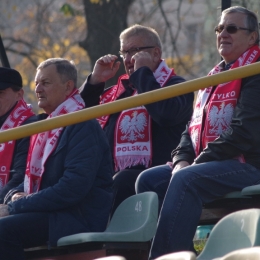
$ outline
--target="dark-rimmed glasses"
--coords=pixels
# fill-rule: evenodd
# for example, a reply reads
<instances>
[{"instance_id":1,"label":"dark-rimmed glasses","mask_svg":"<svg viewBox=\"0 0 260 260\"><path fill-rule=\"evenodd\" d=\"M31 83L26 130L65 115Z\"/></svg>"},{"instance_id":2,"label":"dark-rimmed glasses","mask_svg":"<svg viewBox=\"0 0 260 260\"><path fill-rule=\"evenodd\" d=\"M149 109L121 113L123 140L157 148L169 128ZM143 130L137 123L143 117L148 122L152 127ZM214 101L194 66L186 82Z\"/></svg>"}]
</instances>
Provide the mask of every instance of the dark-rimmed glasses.
<instances>
[{"instance_id":1,"label":"dark-rimmed glasses","mask_svg":"<svg viewBox=\"0 0 260 260\"><path fill-rule=\"evenodd\" d=\"M220 34L225 28L226 30L229 34L233 34L237 33L238 30L245 30L252 31L251 29L240 27L233 25L229 25L225 27L224 25L219 25L214 28L216 29L214 29L216 34Z\"/></svg>"},{"instance_id":2,"label":"dark-rimmed glasses","mask_svg":"<svg viewBox=\"0 0 260 260\"><path fill-rule=\"evenodd\" d=\"M142 47L131 48L128 50L122 51L124 50L120 51L119 52L121 58L125 58L128 53L131 57L134 55L144 49L155 48L155 46L146 46Z\"/></svg>"}]
</instances>

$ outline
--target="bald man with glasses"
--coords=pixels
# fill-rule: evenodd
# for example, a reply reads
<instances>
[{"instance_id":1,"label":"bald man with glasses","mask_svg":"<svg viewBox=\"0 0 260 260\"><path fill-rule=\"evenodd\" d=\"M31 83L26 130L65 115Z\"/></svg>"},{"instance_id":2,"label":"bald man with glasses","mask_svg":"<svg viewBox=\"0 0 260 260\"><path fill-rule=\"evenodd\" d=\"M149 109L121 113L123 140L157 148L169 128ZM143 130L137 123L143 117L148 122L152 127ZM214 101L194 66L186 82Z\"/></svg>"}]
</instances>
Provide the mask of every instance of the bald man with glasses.
<instances>
[{"instance_id":1,"label":"bald man with glasses","mask_svg":"<svg viewBox=\"0 0 260 260\"><path fill-rule=\"evenodd\" d=\"M176 147L179 142L181 134L184 130L186 124L192 115L194 94L192 93L187 94L151 104L130 109L117 113L104 116L98 119L108 138L114 161L114 187L115 200L112 213L121 202L128 197L135 194L135 182L137 177L141 171L150 167L159 165L171 159L171 153L172 147ZM125 69L126 74L120 76L116 85L104 90L105 82L109 79L115 76L121 63L116 55L107 54L96 61L93 71L81 88L81 96L83 97L87 107L110 102L129 97L183 82L183 78L176 75L173 69L169 68L166 63L162 58L162 48L160 39L158 33L152 28L139 25L135 25L123 31L120 35L120 49L119 53L122 59Z\"/></svg>"},{"instance_id":2,"label":"bald man with glasses","mask_svg":"<svg viewBox=\"0 0 260 260\"><path fill-rule=\"evenodd\" d=\"M137 192L153 191L157 192L162 208L160 214L157 231L152 244L149 260L168 253L187 250L191 250L192 241L202 212L203 205L221 197L230 192L241 190L245 187L260 183L260 105L259 101L260 93L260 74L253 76L235 80L205 89L199 91L191 121L182 135L179 145L172 153L173 158L171 166L165 165L146 170L140 174L136 184ZM259 34L258 19L254 13L240 6L234 6L223 11L219 24L215 29L217 48L223 60L210 71L210 75L260 61Z\"/></svg>"}]
</instances>

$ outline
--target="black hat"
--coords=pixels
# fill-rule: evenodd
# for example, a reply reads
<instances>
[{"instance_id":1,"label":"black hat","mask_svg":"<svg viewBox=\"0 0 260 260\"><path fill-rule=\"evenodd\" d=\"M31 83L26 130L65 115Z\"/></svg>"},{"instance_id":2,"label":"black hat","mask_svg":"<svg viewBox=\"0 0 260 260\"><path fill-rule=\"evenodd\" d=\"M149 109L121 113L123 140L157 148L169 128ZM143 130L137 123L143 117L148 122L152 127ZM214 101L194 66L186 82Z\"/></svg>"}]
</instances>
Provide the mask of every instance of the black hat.
<instances>
[{"instance_id":1,"label":"black hat","mask_svg":"<svg viewBox=\"0 0 260 260\"><path fill-rule=\"evenodd\" d=\"M19 72L13 69L4 67L0 67L0 90L2 90L6 89L10 87L22 88L22 78Z\"/></svg>"}]
</instances>

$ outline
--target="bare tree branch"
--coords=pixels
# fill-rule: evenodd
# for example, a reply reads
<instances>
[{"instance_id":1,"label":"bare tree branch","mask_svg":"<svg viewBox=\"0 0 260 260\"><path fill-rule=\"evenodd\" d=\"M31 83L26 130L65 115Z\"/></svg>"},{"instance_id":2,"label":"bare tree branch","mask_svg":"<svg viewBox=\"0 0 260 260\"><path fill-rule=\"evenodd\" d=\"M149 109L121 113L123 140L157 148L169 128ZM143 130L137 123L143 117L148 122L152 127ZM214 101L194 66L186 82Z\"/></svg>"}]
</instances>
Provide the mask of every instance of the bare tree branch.
<instances>
[{"instance_id":1,"label":"bare tree branch","mask_svg":"<svg viewBox=\"0 0 260 260\"><path fill-rule=\"evenodd\" d=\"M166 27L170 37L173 48L178 59L179 64L181 65L186 72L186 73L192 75L190 76L195 76L187 66L183 63L178 51L176 43L177 39L178 39L179 33L181 29L181 25L180 12L181 8L182 0L179 0L177 10L177 18L178 24L175 36L173 34L171 28L171 26L168 20L162 5L163 0L158 0L158 3L159 9L165 22ZM174 56L174 53L172 53L172 56Z\"/></svg>"}]
</instances>

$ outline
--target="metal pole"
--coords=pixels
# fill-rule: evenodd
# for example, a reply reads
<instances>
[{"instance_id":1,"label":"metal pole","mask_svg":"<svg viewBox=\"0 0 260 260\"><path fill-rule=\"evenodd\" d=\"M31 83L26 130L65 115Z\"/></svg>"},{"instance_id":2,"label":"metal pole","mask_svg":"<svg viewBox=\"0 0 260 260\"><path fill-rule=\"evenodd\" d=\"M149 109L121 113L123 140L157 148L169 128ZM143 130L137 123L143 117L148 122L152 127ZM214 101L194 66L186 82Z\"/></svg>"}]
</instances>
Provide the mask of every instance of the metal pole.
<instances>
[{"instance_id":1,"label":"metal pole","mask_svg":"<svg viewBox=\"0 0 260 260\"><path fill-rule=\"evenodd\" d=\"M216 74L189 81L170 86L164 87L159 89L134 96L122 99L112 102L96 106L90 108L45 120L25 125L0 132L0 143L2 143L11 140L15 140L38 133L61 127L67 126L102 116L115 113L126 109L136 107L147 104L192 92L197 90L211 86L215 86L222 83L231 81L235 79L247 77L254 75L259 74L260 70L260 62L256 62L256 63L240 67Z\"/></svg>"},{"instance_id":2,"label":"metal pole","mask_svg":"<svg viewBox=\"0 0 260 260\"><path fill-rule=\"evenodd\" d=\"M3 67L7 67L10 68L10 66L6 53L5 48L3 44L3 42L0 34L0 56L1 62Z\"/></svg>"}]
</instances>

